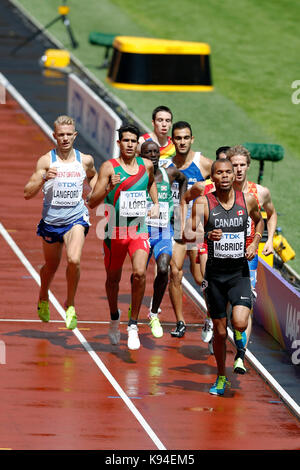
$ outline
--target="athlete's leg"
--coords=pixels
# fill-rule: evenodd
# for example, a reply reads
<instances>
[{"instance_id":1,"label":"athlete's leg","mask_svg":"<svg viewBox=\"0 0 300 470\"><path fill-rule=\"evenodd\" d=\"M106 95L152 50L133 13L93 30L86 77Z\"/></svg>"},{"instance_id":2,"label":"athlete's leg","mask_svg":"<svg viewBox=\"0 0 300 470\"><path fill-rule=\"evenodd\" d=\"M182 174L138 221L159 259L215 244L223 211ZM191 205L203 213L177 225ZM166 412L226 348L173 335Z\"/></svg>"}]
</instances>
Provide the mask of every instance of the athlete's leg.
<instances>
[{"instance_id":1,"label":"athlete's leg","mask_svg":"<svg viewBox=\"0 0 300 470\"><path fill-rule=\"evenodd\" d=\"M132 274L131 297L131 320L137 321L142 302L144 296L146 281L146 270L148 255L149 252L145 251L142 249L137 249L131 257L132 267Z\"/></svg>"},{"instance_id":2,"label":"athlete's leg","mask_svg":"<svg viewBox=\"0 0 300 470\"><path fill-rule=\"evenodd\" d=\"M186 246L187 245L175 242L173 246L173 251L172 258L170 264L171 271L170 273L169 294L176 318L177 322L182 321L184 324L184 320L182 304L182 298L183 292L182 288L183 266L184 260L186 253Z\"/></svg>"},{"instance_id":3,"label":"athlete's leg","mask_svg":"<svg viewBox=\"0 0 300 470\"><path fill-rule=\"evenodd\" d=\"M227 317L222 317L224 318L219 318L213 319L213 328L214 332L213 341L213 348L216 361L217 364L218 376L226 376L226 350L227 328Z\"/></svg>"},{"instance_id":4,"label":"athlete's leg","mask_svg":"<svg viewBox=\"0 0 300 470\"><path fill-rule=\"evenodd\" d=\"M195 249L188 250L188 252L187 253L190 259L190 271L196 283L200 286L201 286L203 279L203 275L201 271L201 267L199 263L197 263L198 251L196 246Z\"/></svg>"},{"instance_id":5,"label":"athlete's leg","mask_svg":"<svg viewBox=\"0 0 300 470\"><path fill-rule=\"evenodd\" d=\"M118 312L118 301L119 285L121 278L122 272L122 268L114 269L106 268L106 274L107 274L105 286L110 311L111 319L117 320L118 318L111 317Z\"/></svg>"},{"instance_id":6,"label":"athlete's leg","mask_svg":"<svg viewBox=\"0 0 300 470\"><path fill-rule=\"evenodd\" d=\"M242 305L235 305L232 309L232 318L231 320L233 328L239 331L240 332L244 332L246 329L248 325L248 321L250 313L250 309L246 306Z\"/></svg>"},{"instance_id":7,"label":"athlete's leg","mask_svg":"<svg viewBox=\"0 0 300 470\"><path fill-rule=\"evenodd\" d=\"M65 233L63 237L66 249L67 263L66 273L67 285L67 295L66 306L74 306L75 302L75 295L77 290L78 284L80 277L80 263L82 251L84 245L85 237L85 229L83 225L76 224L66 233Z\"/></svg>"},{"instance_id":8,"label":"athlete's leg","mask_svg":"<svg viewBox=\"0 0 300 470\"><path fill-rule=\"evenodd\" d=\"M235 305L232 309L232 317L231 322L234 329L235 339L238 332L242 333L248 330L250 313L251 311L249 307L242 305ZM243 374L247 371L244 365L244 358L246 350L246 346L249 340L249 336L244 344L239 344L244 342L242 335L239 341L235 340L237 351L234 361L234 372L239 374Z\"/></svg>"},{"instance_id":9,"label":"athlete's leg","mask_svg":"<svg viewBox=\"0 0 300 470\"><path fill-rule=\"evenodd\" d=\"M39 300L48 300L48 292L51 283L60 263L62 251L63 244L59 242L53 243L48 243L43 239L43 248L44 258L45 262L40 271L40 275L41 283L39 295Z\"/></svg>"},{"instance_id":10,"label":"athlete's leg","mask_svg":"<svg viewBox=\"0 0 300 470\"><path fill-rule=\"evenodd\" d=\"M151 311L153 313L157 313L164 295L166 288L168 284L168 278L169 268L171 257L168 253L162 253L156 261L157 269L157 274L154 281L153 290L153 299Z\"/></svg>"},{"instance_id":11,"label":"athlete's leg","mask_svg":"<svg viewBox=\"0 0 300 470\"><path fill-rule=\"evenodd\" d=\"M106 280L105 287L110 310L110 316L112 321L118 320L119 318L118 302L119 284L121 279L123 263L126 257L128 245L128 239L108 238L103 240L104 261L106 272Z\"/></svg>"},{"instance_id":12,"label":"athlete's leg","mask_svg":"<svg viewBox=\"0 0 300 470\"><path fill-rule=\"evenodd\" d=\"M253 303L255 302L256 298L256 290L255 290L257 278L258 256L259 255L256 255L253 260L249 261L248 262L250 277L252 296ZM252 330L252 325L253 317L252 319L253 311L253 307L252 305L251 314L249 315L248 324L246 330L245 329L247 340L246 339L246 344L245 348L248 345Z\"/></svg>"}]
</instances>

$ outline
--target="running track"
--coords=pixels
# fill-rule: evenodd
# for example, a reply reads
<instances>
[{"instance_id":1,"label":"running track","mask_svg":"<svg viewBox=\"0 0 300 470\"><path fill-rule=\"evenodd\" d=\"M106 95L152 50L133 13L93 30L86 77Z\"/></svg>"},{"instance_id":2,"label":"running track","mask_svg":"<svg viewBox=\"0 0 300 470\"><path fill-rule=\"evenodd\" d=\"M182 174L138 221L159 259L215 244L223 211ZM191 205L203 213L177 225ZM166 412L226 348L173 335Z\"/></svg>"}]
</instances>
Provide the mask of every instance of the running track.
<instances>
[{"instance_id":1,"label":"running track","mask_svg":"<svg viewBox=\"0 0 300 470\"><path fill-rule=\"evenodd\" d=\"M152 337L146 320L153 277L151 268L148 273L147 286L139 324L141 347L139 351L130 352L127 348L126 320L130 289L130 264L126 261L120 291L120 307L123 313L122 335L120 346L111 346L107 336L109 314L104 287L105 277L101 245L96 235L96 227L101 218L91 211L92 225L86 242L82 260L82 274L77 297L78 329L73 332L65 329L62 306L65 299L65 259L60 267L52 286L51 322L45 325L37 319L38 274L42 261L41 243L34 231L41 215L42 194L27 202L23 197L23 188L34 168L37 158L53 146L50 140L8 94L6 104L0 106L1 183L0 188L0 213L1 233L7 237L0 236L1 289L0 306L0 358L4 364L0 364L0 448L18 450L86 450L138 450L287 449L300 449L300 424L297 419L250 365L246 376L235 376L230 372L231 387L223 397L210 396L208 390L216 375L215 361L200 338L203 313L185 296L184 310L187 323L191 324L185 337L177 341L168 334L174 325L174 317L167 293L162 303L162 316L165 334L159 341ZM228 343L228 367L233 366L234 348Z\"/></svg>"}]
</instances>

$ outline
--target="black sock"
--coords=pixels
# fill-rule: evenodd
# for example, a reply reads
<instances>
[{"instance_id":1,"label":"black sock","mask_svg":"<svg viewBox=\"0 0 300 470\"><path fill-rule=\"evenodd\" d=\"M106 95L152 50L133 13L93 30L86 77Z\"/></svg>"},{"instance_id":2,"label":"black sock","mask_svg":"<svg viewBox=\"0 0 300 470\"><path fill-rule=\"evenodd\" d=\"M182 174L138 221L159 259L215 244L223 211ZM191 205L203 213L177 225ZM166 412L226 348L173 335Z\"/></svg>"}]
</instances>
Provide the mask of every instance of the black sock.
<instances>
[{"instance_id":1,"label":"black sock","mask_svg":"<svg viewBox=\"0 0 300 470\"><path fill-rule=\"evenodd\" d=\"M130 326L134 324L135 325L137 325L137 320L133 320L130 318L128 322L128 326Z\"/></svg>"},{"instance_id":2,"label":"black sock","mask_svg":"<svg viewBox=\"0 0 300 470\"><path fill-rule=\"evenodd\" d=\"M118 310L114 313L110 313L111 320L118 320L119 318L119 310Z\"/></svg>"},{"instance_id":3,"label":"black sock","mask_svg":"<svg viewBox=\"0 0 300 470\"><path fill-rule=\"evenodd\" d=\"M235 360L239 358L242 358L240 359L244 360L244 358L246 350L245 348L240 348L242 349L237 349L237 353L235 357Z\"/></svg>"}]
</instances>

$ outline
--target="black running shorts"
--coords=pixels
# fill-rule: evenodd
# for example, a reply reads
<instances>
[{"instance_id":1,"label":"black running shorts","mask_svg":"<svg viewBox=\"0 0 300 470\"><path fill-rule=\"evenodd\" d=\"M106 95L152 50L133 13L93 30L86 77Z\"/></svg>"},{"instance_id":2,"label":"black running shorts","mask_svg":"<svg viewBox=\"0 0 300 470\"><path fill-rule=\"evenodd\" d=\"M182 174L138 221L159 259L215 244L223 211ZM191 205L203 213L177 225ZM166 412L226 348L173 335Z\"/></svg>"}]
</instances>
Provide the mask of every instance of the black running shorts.
<instances>
[{"instance_id":1,"label":"black running shorts","mask_svg":"<svg viewBox=\"0 0 300 470\"><path fill-rule=\"evenodd\" d=\"M219 272L214 271L210 268L207 268L202 285L203 292L210 316L214 319L225 318L227 315L226 311L228 302L233 306L240 305L245 306L251 309L252 307L251 284L249 273L249 269L246 264L244 267L232 272Z\"/></svg>"}]
</instances>

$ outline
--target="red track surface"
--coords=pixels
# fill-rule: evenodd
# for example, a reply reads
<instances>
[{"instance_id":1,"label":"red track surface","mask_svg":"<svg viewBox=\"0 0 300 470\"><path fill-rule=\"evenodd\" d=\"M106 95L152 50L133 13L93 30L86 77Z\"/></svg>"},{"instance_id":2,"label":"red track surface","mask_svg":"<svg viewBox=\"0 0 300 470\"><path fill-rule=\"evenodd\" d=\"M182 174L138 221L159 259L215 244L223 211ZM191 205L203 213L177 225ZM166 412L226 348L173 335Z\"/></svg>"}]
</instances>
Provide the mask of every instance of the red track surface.
<instances>
[{"instance_id":1,"label":"red track surface","mask_svg":"<svg viewBox=\"0 0 300 470\"><path fill-rule=\"evenodd\" d=\"M140 317L141 350L132 352L127 349L126 321L128 304L130 300L130 267L128 259L124 268L120 292L120 307L123 312L122 336L120 346L111 346L107 336L108 310L104 286L105 276L102 253L102 243L97 239L95 230L100 218L91 210L93 224L87 238L82 260L82 272L77 299L79 330L142 415L153 431L167 449L300 449L300 423L250 366L245 376L235 376L230 372L231 387L223 397L210 396L208 390L216 375L215 361L200 338L200 326L190 327L184 339L176 340L169 335L174 317L167 293L162 305L165 335L156 341L151 335L146 318L153 282L152 269L148 273L146 294ZM0 364L0 448L35 450L46 449L158 449L155 444L73 333L66 330L60 314L52 307L50 324L39 323L36 313L38 285L3 238L0 236L1 288L0 311L0 341L5 342L6 364ZM42 194L27 202L23 197L23 188L34 168L37 159L53 145L12 98L8 97L7 105L0 105L1 180L0 191L0 221L37 272L42 262L41 240L34 234L41 213ZM65 298L64 259L50 290L62 305ZM189 299L185 298L184 310L187 323L202 323L203 317ZM234 350L228 342L228 367L232 366Z\"/></svg>"}]
</instances>

